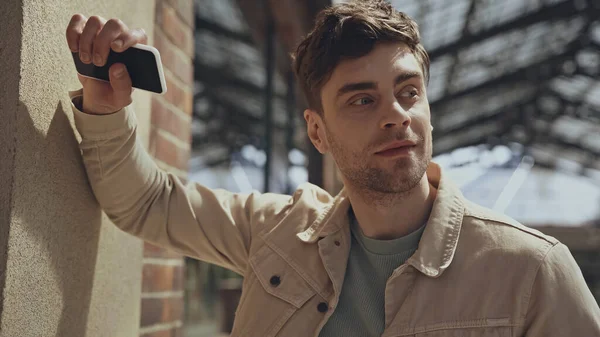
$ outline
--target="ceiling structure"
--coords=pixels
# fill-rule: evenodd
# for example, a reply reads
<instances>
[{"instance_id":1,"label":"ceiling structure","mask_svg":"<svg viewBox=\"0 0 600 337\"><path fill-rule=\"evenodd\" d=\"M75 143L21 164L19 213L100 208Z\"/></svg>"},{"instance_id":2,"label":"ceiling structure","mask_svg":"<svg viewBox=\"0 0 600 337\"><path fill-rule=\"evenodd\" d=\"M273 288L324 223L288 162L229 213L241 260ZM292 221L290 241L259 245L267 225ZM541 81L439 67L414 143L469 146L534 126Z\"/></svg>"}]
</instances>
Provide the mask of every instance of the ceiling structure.
<instances>
[{"instance_id":1,"label":"ceiling structure","mask_svg":"<svg viewBox=\"0 0 600 337\"><path fill-rule=\"evenodd\" d=\"M535 159L536 165L551 167L570 165L571 170L586 175L600 169L600 3L596 0L519 0L505 1L483 0L420 0L392 0L392 4L399 10L408 13L419 24L423 42L431 57L431 78L428 88L434 131L434 154L442 154L467 146L479 144L509 144L513 142L524 145L523 150Z\"/></svg>"},{"instance_id":2,"label":"ceiling structure","mask_svg":"<svg viewBox=\"0 0 600 337\"><path fill-rule=\"evenodd\" d=\"M271 126L271 132L275 134L276 145L284 145L305 150L304 133L299 130L300 122L295 90L292 82L289 93L287 89L290 83L290 63L289 52L294 44L308 31L311 19L319 9L329 3L323 0L280 0L276 1L266 0L249 1L239 0L196 0L195 38L196 42L195 73L196 85L192 148L197 157L203 157L201 166L213 166L227 163L234 154L244 145L250 144L260 149L266 149L265 138L266 128ZM268 104L272 109L272 125L265 124L265 112ZM269 78L269 64L274 64L271 82ZM272 39L272 48L269 52L269 35ZM268 85L273 89L268 94Z\"/></svg>"},{"instance_id":3,"label":"ceiling structure","mask_svg":"<svg viewBox=\"0 0 600 337\"><path fill-rule=\"evenodd\" d=\"M600 169L600 0L517 0L505 1L483 0L391 0L394 6L414 18L420 26L423 42L431 57L431 78L428 89L434 127L434 154L438 155L475 144L522 144L526 153L534 157L536 164L548 167L570 165L581 175ZM259 149L270 148L264 135L268 127L275 134L271 140L275 157L285 157L291 147L308 152L298 101L289 74L289 52L310 26L315 13L329 2L325 0L264 0L258 1L230 0L196 0L196 46L195 77L197 81L193 130L193 157L202 159L197 168L225 164L247 143ZM272 115L272 126L265 123L265 113L269 104ZM268 74L268 63L274 63L272 82ZM272 86L272 95L265 93L268 86ZM274 39L269 53L269 36Z\"/></svg>"},{"instance_id":4,"label":"ceiling structure","mask_svg":"<svg viewBox=\"0 0 600 337\"><path fill-rule=\"evenodd\" d=\"M297 91L290 68L290 52L308 31L317 12L329 4L331 0L195 0L195 37L196 43L194 112L192 130L192 154L190 162L190 172L198 172L207 167L226 169L238 164L247 168L258 168L264 171L262 191L290 192L293 184L292 180L307 180L304 178L288 179L289 172L306 172L307 156L312 161L307 170L320 175L320 157L311 152L307 144ZM247 158L246 153L257 154L252 158Z\"/></svg>"}]
</instances>

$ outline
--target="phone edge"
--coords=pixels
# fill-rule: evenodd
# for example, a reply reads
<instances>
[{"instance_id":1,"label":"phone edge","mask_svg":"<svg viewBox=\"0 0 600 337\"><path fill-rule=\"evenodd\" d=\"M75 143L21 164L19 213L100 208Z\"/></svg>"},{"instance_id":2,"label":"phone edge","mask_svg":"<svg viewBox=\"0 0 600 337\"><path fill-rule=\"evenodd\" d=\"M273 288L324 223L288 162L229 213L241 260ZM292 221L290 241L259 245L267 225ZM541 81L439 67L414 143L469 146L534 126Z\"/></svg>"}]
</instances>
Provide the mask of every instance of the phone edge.
<instances>
[{"instance_id":1,"label":"phone edge","mask_svg":"<svg viewBox=\"0 0 600 337\"><path fill-rule=\"evenodd\" d=\"M158 71L159 77L161 84L162 92L157 94L164 95L167 91L166 80L164 74L164 70L163 70L161 58L158 49L152 46L138 43L131 47L136 48L148 51L153 53L155 57L156 65Z\"/></svg>"},{"instance_id":2,"label":"phone edge","mask_svg":"<svg viewBox=\"0 0 600 337\"><path fill-rule=\"evenodd\" d=\"M151 52L155 57L155 61L161 85L162 91L160 92L156 92L144 89L138 88L134 88L136 89L148 92L154 94L164 95L167 91L166 80L164 74L160 53L155 47L148 45L137 43L129 48L135 48ZM76 73L81 76L87 78L100 81L107 83L110 83L110 81L94 77L88 76L79 72L76 66L75 67Z\"/></svg>"}]
</instances>

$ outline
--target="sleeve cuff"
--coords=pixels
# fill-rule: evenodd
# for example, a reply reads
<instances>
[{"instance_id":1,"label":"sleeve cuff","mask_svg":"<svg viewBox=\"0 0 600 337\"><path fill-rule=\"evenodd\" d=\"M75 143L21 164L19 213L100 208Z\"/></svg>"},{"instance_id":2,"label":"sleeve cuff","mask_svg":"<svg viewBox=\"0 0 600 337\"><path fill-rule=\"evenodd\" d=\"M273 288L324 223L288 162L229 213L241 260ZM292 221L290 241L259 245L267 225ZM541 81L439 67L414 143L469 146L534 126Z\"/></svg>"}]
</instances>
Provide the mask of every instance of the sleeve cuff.
<instances>
[{"instance_id":1,"label":"sleeve cuff","mask_svg":"<svg viewBox=\"0 0 600 337\"><path fill-rule=\"evenodd\" d=\"M95 115L86 113L81 111L82 89L74 91L70 91L69 95L75 123L77 129L83 139L91 139L95 140L108 139L122 134L136 127L136 122L135 115L130 107L126 107L114 113L105 115Z\"/></svg>"}]
</instances>

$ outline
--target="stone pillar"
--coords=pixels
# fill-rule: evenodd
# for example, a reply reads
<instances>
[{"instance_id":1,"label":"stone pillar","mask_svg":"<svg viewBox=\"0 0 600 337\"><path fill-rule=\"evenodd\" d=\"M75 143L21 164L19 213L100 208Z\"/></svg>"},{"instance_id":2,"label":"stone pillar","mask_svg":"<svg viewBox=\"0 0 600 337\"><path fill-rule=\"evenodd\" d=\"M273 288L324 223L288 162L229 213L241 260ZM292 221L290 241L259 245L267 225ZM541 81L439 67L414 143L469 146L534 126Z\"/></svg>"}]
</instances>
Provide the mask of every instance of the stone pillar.
<instances>
[{"instance_id":1,"label":"stone pillar","mask_svg":"<svg viewBox=\"0 0 600 337\"><path fill-rule=\"evenodd\" d=\"M154 1L88 0L3 0L0 12L0 167L0 336L88 336L135 336L139 334L142 257L142 242L120 231L103 215L90 189L78 147L79 135L75 132L68 91L80 88L65 37L65 29L73 13L122 18L129 26L145 28L152 40L154 17ZM150 116L150 94L138 90L135 94L134 105L140 125L140 137L148 144Z\"/></svg>"}]
</instances>

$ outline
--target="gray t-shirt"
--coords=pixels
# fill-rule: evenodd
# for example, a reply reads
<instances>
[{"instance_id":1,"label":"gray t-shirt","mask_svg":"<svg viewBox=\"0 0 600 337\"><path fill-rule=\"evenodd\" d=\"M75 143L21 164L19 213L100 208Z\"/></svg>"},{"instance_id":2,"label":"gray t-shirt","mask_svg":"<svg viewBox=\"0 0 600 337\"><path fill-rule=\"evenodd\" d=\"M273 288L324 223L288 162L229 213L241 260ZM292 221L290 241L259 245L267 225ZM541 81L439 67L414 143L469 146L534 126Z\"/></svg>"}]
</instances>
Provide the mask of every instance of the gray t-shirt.
<instances>
[{"instance_id":1,"label":"gray t-shirt","mask_svg":"<svg viewBox=\"0 0 600 337\"><path fill-rule=\"evenodd\" d=\"M354 220L351 225L351 245L347 268L338 305L330 318L321 331L318 337L332 337L336 336L354 337L381 336L385 327L385 294L386 282L396 268L402 265L417 249L425 226L406 236L392 240L378 240L366 237L356 222Z\"/></svg>"}]
</instances>

